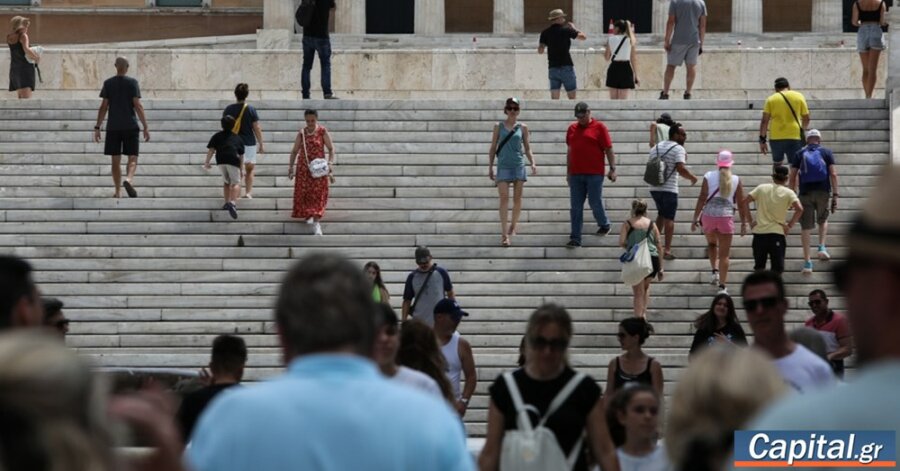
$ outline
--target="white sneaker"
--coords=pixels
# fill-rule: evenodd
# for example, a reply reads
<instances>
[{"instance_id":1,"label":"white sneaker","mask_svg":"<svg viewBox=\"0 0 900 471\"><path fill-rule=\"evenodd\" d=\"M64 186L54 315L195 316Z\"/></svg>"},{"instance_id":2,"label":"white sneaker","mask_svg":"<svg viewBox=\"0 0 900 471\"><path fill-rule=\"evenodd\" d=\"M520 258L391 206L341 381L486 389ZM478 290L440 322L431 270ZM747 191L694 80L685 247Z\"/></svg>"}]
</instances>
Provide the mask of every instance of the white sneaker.
<instances>
[{"instance_id":1,"label":"white sneaker","mask_svg":"<svg viewBox=\"0 0 900 471\"><path fill-rule=\"evenodd\" d=\"M714 271L711 276L710 283L711 285L716 286L720 284L720 280L719 273L718 271Z\"/></svg>"},{"instance_id":2,"label":"white sneaker","mask_svg":"<svg viewBox=\"0 0 900 471\"><path fill-rule=\"evenodd\" d=\"M718 290L717 295L719 295L723 294L728 295L727 287L725 285L719 284L718 286L719 288L719 292Z\"/></svg>"},{"instance_id":3,"label":"white sneaker","mask_svg":"<svg viewBox=\"0 0 900 471\"><path fill-rule=\"evenodd\" d=\"M306 220L306 224L310 224L310 225L315 223L316 222L314 218L311 217Z\"/></svg>"},{"instance_id":4,"label":"white sneaker","mask_svg":"<svg viewBox=\"0 0 900 471\"><path fill-rule=\"evenodd\" d=\"M810 260L804 262L804 265L801 271L802 274L812 274L813 272L813 262Z\"/></svg>"},{"instance_id":5,"label":"white sneaker","mask_svg":"<svg viewBox=\"0 0 900 471\"><path fill-rule=\"evenodd\" d=\"M319 236L323 236L323 231L322 233L321 225L317 222L315 222L314 227L314 235Z\"/></svg>"},{"instance_id":6,"label":"white sneaker","mask_svg":"<svg viewBox=\"0 0 900 471\"><path fill-rule=\"evenodd\" d=\"M817 255L820 261L828 261L832 258L831 257L826 248L825 245L819 245Z\"/></svg>"}]
</instances>

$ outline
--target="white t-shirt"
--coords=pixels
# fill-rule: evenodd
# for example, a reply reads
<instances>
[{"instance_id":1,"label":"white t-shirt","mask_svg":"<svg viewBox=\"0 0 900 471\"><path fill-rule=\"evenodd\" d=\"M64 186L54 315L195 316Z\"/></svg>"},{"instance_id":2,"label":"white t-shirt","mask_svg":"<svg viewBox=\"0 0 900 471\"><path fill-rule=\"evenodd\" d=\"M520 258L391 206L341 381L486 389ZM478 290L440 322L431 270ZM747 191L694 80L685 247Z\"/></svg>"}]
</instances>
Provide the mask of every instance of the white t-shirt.
<instances>
[{"instance_id":1,"label":"white t-shirt","mask_svg":"<svg viewBox=\"0 0 900 471\"><path fill-rule=\"evenodd\" d=\"M836 378L829 364L802 345L796 343L796 349L791 354L775 360L775 365L787 383L796 391L802 393L819 390L830 387L836 384Z\"/></svg>"},{"instance_id":2,"label":"white t-shirt","mask_svg":"<svg viewBox=\"0 0 900 471\"><path fill-rule=\"evenodd\" d=\"M673 141L667 140L658 144L651 149L648 156L648 160L653 157L659 155L665 163L664 175L669 177L662 186L649 186L650 191L670 192L678 195L678 180L679 176L676 167L677 163L686 163L686 150L680 145Z\"/></svg>"},{"instance_id":3,"label":"white t-shirt","mask_svg":"<svg viewBox=\"0 0 900 471\"><path fill-rule=\"evenodd\" d=\"M427 375L419 371L403 366L399 366L397 372L390 380L400 383L433 395L438 398L443 400L444 398L436 381Z\"/></svg>"},{"instance_id":4,"label":"white t-shirt","mask_svg":"<svg viewBox=\"0 0 900 471\"><path fill-rule=\"evenodd\" d=\"M611 56L616 53L616 49L622 44L621 47L613 60L617 62L625 62L630 61L631 51L631 43L630 38L626 35L613 35L608 37L608 46Z\"/></svg>"},{"instance_id":5,"label":"white t-shirt","mask_svg":"<svg viewBox=\"0 0 900 471\"><path fill-rule=\"evenodd\" d=\"M641 457L630 455L625 452L620 448L617 449L617 455L621 471L674 471L674 468L669 461L665 449L661 446L657 446L655 450L649 454Z\"/></svg>"}]
</instances>

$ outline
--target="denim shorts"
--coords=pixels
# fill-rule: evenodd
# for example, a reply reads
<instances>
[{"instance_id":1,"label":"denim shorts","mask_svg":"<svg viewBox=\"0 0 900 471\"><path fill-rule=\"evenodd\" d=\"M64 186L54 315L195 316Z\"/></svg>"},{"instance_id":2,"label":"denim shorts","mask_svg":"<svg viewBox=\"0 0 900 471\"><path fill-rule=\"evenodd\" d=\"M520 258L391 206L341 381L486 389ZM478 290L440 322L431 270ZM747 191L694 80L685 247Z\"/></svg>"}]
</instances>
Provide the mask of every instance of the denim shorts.
<instances>
[{"instance_id":1,"label":"denim shorts","mask_svg":"<svg viewBox=\"0 0 900 471\"><path fill-rule=\"evenodd\" d=\"M560 90L563 86L567 92L575 91L577 87L576 76L575 71L573 66L563 66L561 67L553 67L549 68L549 78L550 90Z\"/></svg>"},{"instance_id":2,"label":"denim shorts","mask_svg":"<svg viewBox=\"0 0 900 471\"><path fill-rule=\"evenodd\" d=\"M498 182L504 182L527 181L527 175L526 168L524 167L510 168L497 168L497 171L495 179Z\"/></svg>"},{"instance_id":3,"label":"denim shorts","mask_svg":"<svg viewBox=\"0 0 900 471\"><path fill-rule=\"evenodd\" d=\"M651 195L656 205L659 214L662 218L674 221L677 210L678 202L678 194L666 191L650 191Z\"/></svg>"},{"instance_id":4,"label":"denim shorts","mask_svg":"<svg viewBox=\"0 0 900 471\"><path fill-rule=\"evenodd\" d=\"M244 164L257 164L257 145L245 145L244 160Z\"/></svg>"},{"instance_id":5,"label":"denim shorts","mask_svg":"<svg viewBox=\"0 0 900 471\"><path fill-rule=\"evenodd\" d=\"M870 50L885 50L885 43L882 29L878 24L872 23L861 24L858 30L857 37L857 52L866 52Z\"/></svg>"},{"instance_id":6,"label":"denim shorts","mask_svg":"<svg viewBox=\"0 0 900 471\"><path fill-rule=\"evenodd\" d=\"M785 140L771 140L769 145L773 163L781 163L787 158L788 164L793 159L797 152L803 148L803 144L801 140L783 139Z\"/></svg>"}]
</instances>

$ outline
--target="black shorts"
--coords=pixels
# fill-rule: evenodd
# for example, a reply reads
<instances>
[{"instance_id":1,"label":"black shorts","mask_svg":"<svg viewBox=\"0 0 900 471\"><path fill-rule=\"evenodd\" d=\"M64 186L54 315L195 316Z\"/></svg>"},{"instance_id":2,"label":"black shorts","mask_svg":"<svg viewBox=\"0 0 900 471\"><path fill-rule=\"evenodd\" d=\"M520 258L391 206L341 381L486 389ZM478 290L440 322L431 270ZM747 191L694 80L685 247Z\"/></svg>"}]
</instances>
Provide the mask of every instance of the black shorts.
<instances>
[{"instance_id":1,"label":"black shorts","mask_svg":"<svg viewBox=\"0 0 900 471\"><path fill-rule=\"evenodd\" d=\"M120 131L112 130L106 132L104 155L116 155L139 156L139 130L124 130Z\"/></svg>"}]
</instances>

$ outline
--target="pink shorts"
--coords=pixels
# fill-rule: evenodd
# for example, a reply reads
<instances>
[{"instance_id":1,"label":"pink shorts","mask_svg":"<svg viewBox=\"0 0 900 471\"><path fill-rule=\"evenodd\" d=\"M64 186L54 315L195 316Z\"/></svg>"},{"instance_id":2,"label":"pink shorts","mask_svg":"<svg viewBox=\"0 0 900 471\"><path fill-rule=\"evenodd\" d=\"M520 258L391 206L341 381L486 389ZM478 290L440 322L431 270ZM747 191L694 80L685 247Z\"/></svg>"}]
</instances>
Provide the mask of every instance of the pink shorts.
<instances>
[{"instance_id":1,"label":"pink shorts","mask_svg":"<svg viewBox=\"0 0 900 471\"><path fill-rule=\"evenodd\" d=\"M701 223L705 234L709 234L717 232L723 234L734 234L734 217L714 217L705 215L701 215Z\"/></svg>"}]
</instances>

